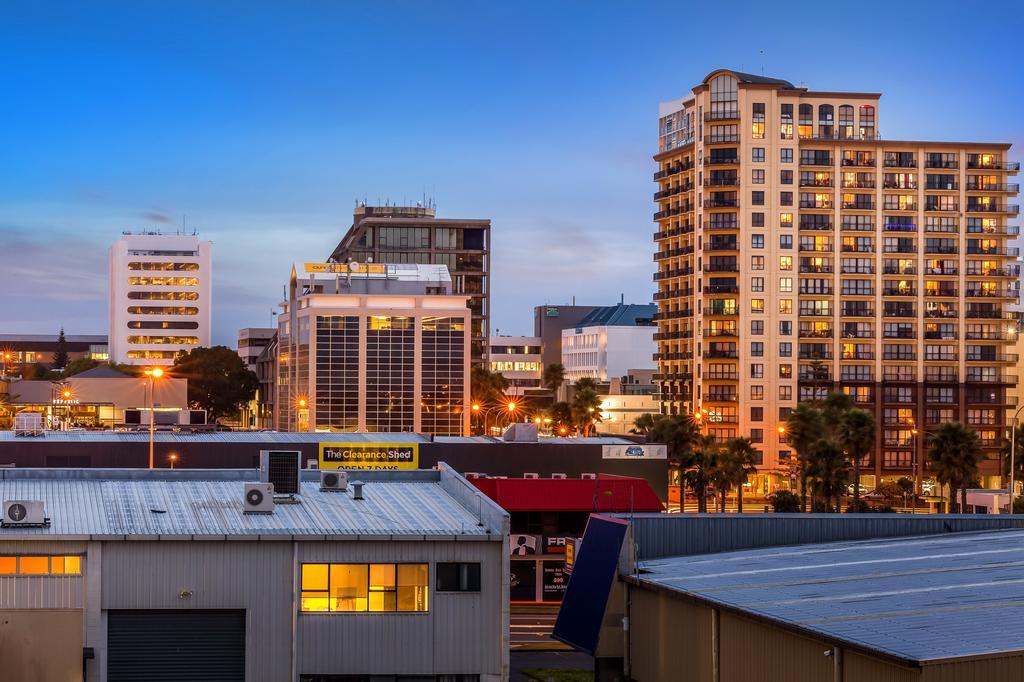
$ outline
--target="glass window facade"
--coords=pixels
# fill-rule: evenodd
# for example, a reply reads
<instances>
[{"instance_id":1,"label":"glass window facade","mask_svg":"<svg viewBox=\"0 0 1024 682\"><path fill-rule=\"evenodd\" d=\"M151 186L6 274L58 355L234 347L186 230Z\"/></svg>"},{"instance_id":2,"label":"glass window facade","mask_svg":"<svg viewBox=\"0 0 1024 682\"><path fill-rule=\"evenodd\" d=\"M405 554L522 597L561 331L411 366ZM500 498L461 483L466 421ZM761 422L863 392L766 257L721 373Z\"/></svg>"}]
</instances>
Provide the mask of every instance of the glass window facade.
<instances>
[{"instance_id":1,"label":"glass window facade","mask_svg":"<svg viewBox=\"0 0 1024 682\"><path fill-rule=\"evenodd\" d=\"M321 430L340 431L354 431L358 428L359 408L359 316L317 316L316 324L316 428Z\"/></svg>"},{"instance_id":2,"label":"glass window facade","mask_svg":"<svg viewBox=\"0 0 1024 682\"><path fill-rule=\"evenodd\" d=\"M421 430L437 435L461 435L463 431L463 418L465 387L464 371L466 330L462 319L449 317L424 317L422 321L421 388Z\"/></svg>"},{"instance_id":3,"label":"glass window facade","mask_svg":"<svg viewBox=\"0 0 1024 682\"><path fill-rule=\"evenodd\" d=\"M428 608L428 594L429 566L425 563L407 563L397 564L307 563L301 565L301 587L300 610L306 612L426 612Z\"/></svg>"},{"instance_id":4,"label":"glass window facade","mask_svg":"<svg viewBox=\"0 0 1024 682\"><path fill-rule=\"evenodd\" d=\"M407 432L414 430L414 376L415 334L413 318L400 316L371 316L366 319L366 429L371 432Z\"/></svg>"}]
</instances>

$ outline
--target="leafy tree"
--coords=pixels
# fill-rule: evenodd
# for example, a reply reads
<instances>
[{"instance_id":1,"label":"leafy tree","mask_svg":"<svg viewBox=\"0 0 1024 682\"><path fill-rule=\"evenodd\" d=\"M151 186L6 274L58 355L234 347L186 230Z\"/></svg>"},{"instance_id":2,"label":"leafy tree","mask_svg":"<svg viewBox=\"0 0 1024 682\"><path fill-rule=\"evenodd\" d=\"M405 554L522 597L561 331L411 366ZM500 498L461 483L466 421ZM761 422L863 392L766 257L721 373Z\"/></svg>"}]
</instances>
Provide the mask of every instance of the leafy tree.
<instances>
[{"instance_id":1,"label":"leafy tree","mask_svg":"<svg viewBox=\"0 0 1024 682\"><path fill-rule=\"evenodd\" d=\"M853 495L855 504L860 500L860 473L861 459L870 452L875 441L876 427L873 415L865 410L852 407L840 416L837 432L839 442L852 460L853 470L854 491Z\"/></svg>"},{"instance_id":2,"label":"leafy tree","mask_svg":"<svg viewBox=\"0 0 1024 682\"><path fill-rule=\"evenodd\" d=\"M902 496L906 497L910 496L911 497L915 496L915 485L914 481L906 477L901 477L895 482L900 491Z\"/></svg>"},{"instance_id":3,"label":"leafy tree","mask_svg":"<svg viewBox=\"0 0 1024 682\"><path fill-rule=\"evenodd\" d=\"M951 512L956 499L956 490L961 490L961 513L966 513L966 489L978 478L978 465L982 455L981 441L977 433L957 421L943 423L929 435L928 455L939 482L950 487L947 512Z\"/></svg>"},{"instance_id":4,"label":"leafy tree","mask_svg":"<svg viewBox=\"0 0 1024 682\"><path fill-rule=\"evenodd\" d=\"M175 360L171 375L188 379L188 399L190 403L207 411L210 421L214 422L219 418L237 415L240 405L252 399L258 387L257 376L245 364L236 352L224 346L194 348L190 352L180 354Z\"/></svg>"},{"instance_id":5,"label":"leafy tree","mask_svg":"<svg viewBox=\"0 0 1024 682\"><path fill-rule=\"evenodd\" d=\"M672 465L684 472L693 462L695 446L700 435L700 426L691 415L656 415L648 434L648 442L666 445L667 455ZM681 510L685 511L685 496L686 480L681 474L680 489L680 496Z\"/></svg>"},{"instance_id":6,"label":"leafy tree","mask_svg":"<svg viewBox=\"0 0 1024 682\"><path fill-rule=\"evenodd\" d=\"M820 439L812 447L808 457L811 463L809 474L810 478L815 482L816 488L822 492L825 510L832 512L838 505L842 490L848 482L850 472L849 463L843 451L837 444L830 440ZM835 499L835 507L831 504Z\"/></svg>"},{"instance_id":7,"label":"leafy tree","mask_svg":"<svg viewBox=\"0 0 1024 682\"><path fill-rule=\"evenodd\" d=\"M546 366L543 371L542 380L543 385L551 392L553 396L557 397L558 391L565 380L565 367L560 363L551 363Z\"/></svg>"},{"instance_id":8,"label":"leafy tree","mask_svg":"<svg viewBox=\"0 0 1024 682\"><path fill-rule=\"evenodd\" d=\"M799 496L787 490L778 490L767 498L772 507L774 513L794 513L802 511L803 505Z\"/></svg>"},{"instance_id":9,"label":"leafy tree","mask_svg":"<svg viewBox=\"0 0 1024 682\"><path fill-rule=\"evenodd\" d=\"M64 369L68 364L69 358L67 348L67 343L63 327L61 327L58 337L55 351L53 355L53 367L56 369Z\"/></svg>"},{"instance_id":10,"label":"leafy tree","mask_svg":"<svg viewBox=\"0 0 1024 682\"><path fill-rule=\"evenodd\" d=\"M646 413L641 415L634 420L634 427L630 431L635 434L642 435L648 435L653 427L656 419L656 415L650 413Z\"/></svg>"},{"instance_id":11,"label":"leafy tree","mask_svg":"<svg viewBox=\"0 0 1024 682\"><path fill-rule=\"evenodd\" d=\"M787 440L796 452L800 463L800 487L801 509L806 510L807 506L807 487L811 448L823 435L825 426L821 412L809 403L799 403L793 411L788 416L786 426Z\"/></svg>"},{"instance_id":12,"label":"leafy tree","mask_svg":"<svg viewBox=\"0 0 1024 682\"><path fill-rule=\"evenodd\" d=\"M24 380L51 380L57 378L57 373L51 370L41 363L37 362L30 365L24 366L21 371L21 378Z\"/></svg>"},{"instance_id":13,"label":"leafy tree","mask_svg":"<svg viewBox=\"0 0 1024 682\"><path fill-rule=\"evenodd\" d=\"M72 360L65 365L62 374L63 378L68 378L97 367L101 364L99 361L91 358L83 357Z\"/></svg>"}]
</instances>

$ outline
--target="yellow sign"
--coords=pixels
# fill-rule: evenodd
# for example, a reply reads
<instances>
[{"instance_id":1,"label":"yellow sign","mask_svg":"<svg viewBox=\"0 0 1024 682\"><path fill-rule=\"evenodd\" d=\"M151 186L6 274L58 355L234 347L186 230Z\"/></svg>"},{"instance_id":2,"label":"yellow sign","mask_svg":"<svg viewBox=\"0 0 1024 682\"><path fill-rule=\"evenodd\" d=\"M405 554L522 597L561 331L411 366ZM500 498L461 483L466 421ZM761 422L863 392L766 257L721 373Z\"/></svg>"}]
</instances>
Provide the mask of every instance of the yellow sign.
<instances>
[{"instance_id":1,"label":"yellow sign","mask_svg":"<svg viewBox=\"0 0 1024 682\"><path fill-rule=\"evenodd\" d=\"M350 263L304 263L304 269L306 273L337 274L345 274L349 273L360 274L386 274L386 269L385 264L377 263L364 263L352 262Z\"/></svg>"},{"instance_id":2,"label":"yellow sign","mask_svg":"<svg viewBox=\"0 0 1024 682\"><path fill-rule=\"evenodd\" d=\"M319 444L319 468L327 469L418 469L418 443L338 443L324 442Z\"/></svg>"}]
</instances>

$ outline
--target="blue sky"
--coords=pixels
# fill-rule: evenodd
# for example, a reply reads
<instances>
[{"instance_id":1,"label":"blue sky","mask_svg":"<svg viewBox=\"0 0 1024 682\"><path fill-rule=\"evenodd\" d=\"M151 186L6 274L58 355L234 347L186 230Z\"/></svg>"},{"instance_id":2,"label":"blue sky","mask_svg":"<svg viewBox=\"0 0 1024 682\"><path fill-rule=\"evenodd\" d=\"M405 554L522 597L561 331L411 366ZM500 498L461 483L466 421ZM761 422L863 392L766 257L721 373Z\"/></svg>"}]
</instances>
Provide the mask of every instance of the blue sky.
<instances>
[{"instance_id":1,"label":"blue sky","mask_svg":"<svg viewBox=\"0 0 1024 682\"><path fill-rule=\"evenodd\" d=\"M858 3L809 9L761 2L713 13L714 4L619 2L103 2L20 2L0 3L0 266L3 276L1 332L106 333L107 246L123 231L186 224L214 242L214 342L233 345L237 327L267 325L292 261L325 258L350 224L354 199L435 197L441 216L493 219L492 332L532 333L532 305L563 302L649 301L652 291L652 174L658 102L679 97L716 67L762 72L816 89L881 91L880 130L886 138L1007 140L1024 146L1024 85L1018 53L1024 15L1017 2Z\"/></svg>"}]
</instances>

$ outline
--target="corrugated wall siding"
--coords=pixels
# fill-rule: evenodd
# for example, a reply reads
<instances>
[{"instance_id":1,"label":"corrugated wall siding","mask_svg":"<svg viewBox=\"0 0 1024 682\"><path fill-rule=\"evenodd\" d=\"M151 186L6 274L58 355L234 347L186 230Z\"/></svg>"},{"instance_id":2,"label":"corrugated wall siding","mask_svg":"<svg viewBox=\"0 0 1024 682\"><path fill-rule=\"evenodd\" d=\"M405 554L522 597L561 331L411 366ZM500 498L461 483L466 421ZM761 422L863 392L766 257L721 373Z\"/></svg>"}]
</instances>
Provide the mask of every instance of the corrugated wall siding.
<instances>
[{"instance_id":1,"label":"corrugated wall siding","mask_svg":"<svg viewBox=\"0 0 1024 682\"><path fill-rule=\"evenodd\" d=\"M246 636L246 679L252 682L273 682L290 679L292 586L292 546L290 542L130 542L105 543L103 551L102 609L247 609ZM191 596L182 597L181 592L191 592Z\"/></svg>"},{"instance_id":2,"label":"corrugated wall siding","mask_svg":"<svg viewBox=\"0 0 1024 682\"><path fill-rule=\"evenodd\" d=\"M40 575L38 576L0 576L0 609L84 609L85 602L84 575ZM79 542L64 543L51 541L43 542L8 542L0 542L0 556L25 555L84 555L86 545ZM88 569L87 563L83 557L82 568L84 574Z\"/></svg>"},{"instance_id":3,"label":"corrugated wall siding","mask_svg":"<svg viewBox=\"0 0 1024 682\"><path fill-rule=\"evenodd\" d=\"M712 682L711 647L711 610L674 599L664 594L630 587L631 610L629 639L630 659L630 676L638 682Z\"/></svg>"},{"instance_id":4,"label":"corrugated wall siding","mask_svg":"<svg viewBox=\"0 0 1024 682\"><path fill-rule=\"evenodd\" d=\"M863 515L833 514L696 515L692 514L650 515L632 516L633 530L639 561L674 556L705 554L761 547L957 532L1024 528L1024 515L943 515L867 514Z\"/></svg>"},{"instance_id":5,"label":"corrugated wall siding","mask_svg":"<svg viewBox=\"0 0 1024 682\"><path fill-rule=\"evenodd\" d=\"M432 672L436 674L501 674L502 652L502 608L508 596L502 589L502 543L491 541L461 541L441 543L406 542L370 543L299 543L299 562L406 562L423 561L431 563L429 609L427 614L298 614L299 674L399 674ZM437 593L434 564L439 561L460 561L481 562L481 592L475 594ZM344 670L338 670L339 643L343 643Z\"/></svg>"}]
</instances>

